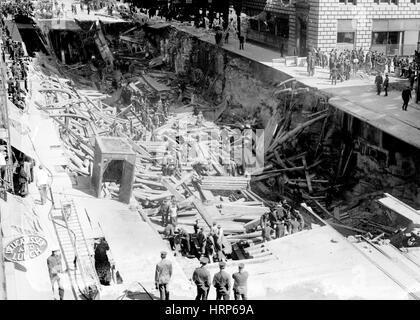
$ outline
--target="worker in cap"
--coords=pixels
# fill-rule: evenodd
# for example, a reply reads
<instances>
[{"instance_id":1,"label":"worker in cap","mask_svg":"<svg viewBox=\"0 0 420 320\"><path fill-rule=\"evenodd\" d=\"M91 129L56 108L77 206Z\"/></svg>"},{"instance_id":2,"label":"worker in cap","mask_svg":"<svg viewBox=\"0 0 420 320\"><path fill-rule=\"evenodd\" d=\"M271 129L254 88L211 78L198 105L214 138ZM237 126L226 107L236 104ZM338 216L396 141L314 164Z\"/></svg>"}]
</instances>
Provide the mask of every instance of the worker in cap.
<instances>
[{"instance_id":1,"label":"worker in cap","mask_svg":"<svg viewBox=\"0 0 420 320\"><path fill-rule=\"evenodd\" d=\"M162 260L156 265L155 276L155 283L156 289L159 289L160 295L160 300L169 300L169 283L171 279L172 273L172 264L167 258L166 260L167 252L162 250L161 254L161 258Z\"/></svg>"},{"instance_id":2,"label":"worker in cap","mask_svg":"<svg viewBox=\"0 0 420 320\"><path fill-rule=\"evenodd\" d=\"M230 295L231 283L230 278L227 272L223 270L227 267L225 262L221 261L219 264L220 271L214 275L213 280L213 285L216 289L216 300L228 300L230 299Z\"/></svg>"},{"instance_id":3,"label":"worker in cap","mask_svg":"<svg viewBox=\"0 0 420 320\"><path fill-rule=\"evenodd\" d=\"M233 288L235 300L247 300L247 288L248 272L244 270L244 265L245 264L241 263L238 266L238 272L234 273L232 276L234 283Z\"/></svg>"},{"instance_id":4,"label":"worker in cap","mask_svg":"<svg viewBox=\"0 0 420 320\"><path fill-rule=\"evenodd\" d=\"M205 257L200 257L200 264L202 265L194 270L192 278L197 287L197 295L195 299L196 300L207 300L208 294L210 289L210 285L211 277L210 273L206 268L206 266L209 260Z\"/></svg>"},{"instance_id":5,"label":"worker in cap","mask_svg":"<svg viewBox=\"0 0 420 320\"><path fill-rule=\"evenodd\" d=\"M55 283L57 283L58 287L59 300L63 300L64 298L64 289L62 285L61 278L63 272L62 263L59 247L52 247L52 251L51 255L47 258L47 265L49 273L54 299L56 299L55 296Z\"/></svg>"}]
</instances>

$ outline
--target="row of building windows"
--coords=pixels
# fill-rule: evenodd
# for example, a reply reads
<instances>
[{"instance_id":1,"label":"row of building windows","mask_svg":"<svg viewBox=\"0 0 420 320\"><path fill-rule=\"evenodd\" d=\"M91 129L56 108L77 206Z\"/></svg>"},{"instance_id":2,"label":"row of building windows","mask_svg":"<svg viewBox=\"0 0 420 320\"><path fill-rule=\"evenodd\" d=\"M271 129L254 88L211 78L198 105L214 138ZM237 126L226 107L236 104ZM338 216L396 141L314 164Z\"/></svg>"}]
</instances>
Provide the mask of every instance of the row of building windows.
<instances>
[{"instance_id":1,"label":"row of building windows","mask_svg":"<svg viewBox=\"0 0 420 320\"><path fill-rule=\"evenodd\" d=\"M378 4L381 3L385 3L398 5L398 1L400 0L374 0L374 2ZM355 5L357 4L357 0L339 0L339 3L351 4ZM420 0L411 0L409 1L413 4L420 4Z\"/></svg>"},{"instance_id":2,"label":"row of building windows","mask_svg":"<svg viewBox=\"0 0 420 320\"><path fill-rule=\"evenodd\" d=\"M420 40L420 31L407 31L407 35L402 31L386 31L382 32L372 32L371 45L372 50L385 53L387 55L412 55L417 48L416 40ZM356 32L337 32L337 47L344 49L351 49L356 48Z\"/></svg>"}]
</instances>

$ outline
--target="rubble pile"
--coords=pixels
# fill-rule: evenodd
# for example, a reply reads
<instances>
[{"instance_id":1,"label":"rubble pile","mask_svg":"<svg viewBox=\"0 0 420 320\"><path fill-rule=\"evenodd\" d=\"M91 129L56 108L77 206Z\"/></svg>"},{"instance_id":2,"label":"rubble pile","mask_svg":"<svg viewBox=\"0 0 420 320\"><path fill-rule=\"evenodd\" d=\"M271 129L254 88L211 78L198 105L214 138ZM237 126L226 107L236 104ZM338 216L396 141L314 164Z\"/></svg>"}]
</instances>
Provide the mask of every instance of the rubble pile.
<instances>
[{"instance_id":1,"label":"rubble pile","mask_svg":"<svg viewBox=\"0 0 420 320\"><path fill-rule=\"evenodd\" d=\"M73 82L51 75L42 77L44 100L37 102L38 107L48 113L57 123L69 157L68 170L78 175L87 176L91 175L94 153L94 136L117 136L126 138L137 154L137 159L133 195L142 209L157 226L159 230L163 230L159 208L163 201L174 196L180 208L176 226L190 231L196 221L208 231L215 223L222 227L226 236L223 245L225 255L231 255L231 240L237 241L243 237L250 242L262 242L261 232L252 232L258 228L261 215L270 211L264 204L263 200L252 192L249 187L250 177L238 176L235 164L225 160L231 157L219 152L223 130L212 122L206 121L199 110L202 105L193 103L182 104L182 93L177 98L173 88L168 87L162 82L167 82L170 77L164 77L159 83L159 77L143 74L128 85L134 98L126 106L121 96L119 103L112 107L103 102L107 96L95 90L77 89ZM103 196L117 198L120 186L114 182L107 182L103 187ZM176 160L173 174L168 175L163 169L161 163L166 154L172 155ZM155 96L155 91L161 89L161 94L155 103L151 102ZM163 74L163 71L152 71L153 75ZM231 129L224 127L223 132L228 134Z\"/></svg>"},{"instance_id":2,"label":"rubble pile","mask_svg":"<svg viewBox=\"0 0 420 320\"><path fill-rule=\"evenodd\" d=\"M97 135L125 137L137 154L133 195L144 218L163 234L167 223L161 209L170 198L177 203L176 227L193 235L200 226L207 231L219 224L223 231L223 252L225 256L248 257L250 252L242 248L264 241L264 216L275 216L274 212L288 208L293 215L299 215L301 202L305 202L319 215L338 225L345 224L361 233L369 232L369 223L382 224L367 214L361 219L358 215L366 201L374 199L382 190L358 178L355 172L360 150L347 141L335 110L329 107L326 96L317 91L299 86L294 79L265 84L248 76L244 62L237 58L229 60L219 49L213 49L205 59L192 38L171 28L168 40L131 27L116 37L107 37L109 49L113 54L113 66L84 65L66 66L50 63L39 63L39 68L48 69L50 76L45 85L46 100L38 105L49 113L60 127L69 155L70 162L68 168L79 175L90 175L93 158L93 137ZM238 141L225 139L240 135L242 140L247 130L253 133L240 142L252 145L252 156L261 151L265 157L262 166L257 168L251 162L237 163L231 153ZM119 186L117 182L105 182L102 196L118 198ZM311 228L311 222L301 218L299 229ZM212 56L214 61L207 69L198 67ZM264 128L264 133L262 142L254 130ZM351 221L356 219L366 223L362 226ZM55 74L60 74L71 81L56 78ZM291 205L278 203L286 199ZM104 75L98 78L98 69Z\"/></svg>"}]
</instances>

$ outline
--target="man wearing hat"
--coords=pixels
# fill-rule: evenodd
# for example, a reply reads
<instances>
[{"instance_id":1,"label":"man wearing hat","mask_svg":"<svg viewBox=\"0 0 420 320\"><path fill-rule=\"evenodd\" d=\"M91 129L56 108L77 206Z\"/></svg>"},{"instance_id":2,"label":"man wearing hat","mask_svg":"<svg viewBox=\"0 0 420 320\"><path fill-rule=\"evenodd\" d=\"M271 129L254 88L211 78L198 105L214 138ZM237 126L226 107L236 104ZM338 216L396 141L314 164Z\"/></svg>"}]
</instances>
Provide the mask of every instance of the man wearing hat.
<instances>
[{"instance_id":1,"label":"man wearing hat","mask_svg":"<svg viewBox=\"0 0 420 320\"><path fill-rule=\"evenodd\" d=\"M58 248L53 248L51 255L47 258L47 264L50 278L52 287L53 294L55 297L55 290L54 286L57 281L58 287L58 291L60 300L63 300L64 296L64 289L61 283L61 281L60 274L63 273L62 266L62 264L60 252Z\"/></svg>"},{"instance_id":2,"label":"man wearing hat","mask_svg":"<svg viewBox=\"0 0 420 320\"><path fill-rule=\"evenodd\" d=\"M235 300L247 300L247 286L248 272L244 270L244 265L245 264L241 263L238 266L238 272L233 274L232 277L234 279L234 283L233 288Z\"/></svg>"},{"instance_id":3,"label":"man wearing hat","mask_svg":"<svg viewBox=\"0 0 420 320\"><path fill-rule=\"evenodd\" d=\"M169 287L168 289L169 284L172 274L172 263L168 260L166 259L167 253L166 251L162 251L161 254L161 258L162 260L156 265L155 278L155 283L156 289L159 289L160 295L160 300L169 300Z\"/></svg>"},{"instance_id":4,"label":"man wearing hat","mask_svg":"<svg viewBox=\"0 0 420 320\"><path fill-rule=\"evenodd\" d=\"M195 299L196 300L207 300L208 295L210 287L210 283L211 279L210 273L205 267L208 262L208 258L204 257L203 256L200 260L201 267L196 268L193 274L192 278L197 287L197 295Z\"/></svg>"},{"instance_id":5,"label":"man wearing hat","mask_svg":"<svg viewBox=\"0 0 420 320\"><path fill-rule=\"evenodd\" d=\"M385 74L385 79L383 83L383 88L385 92L385 95L383 96L388 96L389 79L389 78L388 74Z\"/></svg>"},{"instance_id":6,"label":"man wearing hat","mask_svg":"<svg viewBox=\"0 0 420 320\"><path fill-rule=\"evenodd\" d=\"M216 300L229 300L230 298L230 292L231 284L229 275L224 270L226 266L226 263L222 261L219 264L220 271L214 275L213 280L213 285L216 289Z\"/></svg>"}]
</instances>

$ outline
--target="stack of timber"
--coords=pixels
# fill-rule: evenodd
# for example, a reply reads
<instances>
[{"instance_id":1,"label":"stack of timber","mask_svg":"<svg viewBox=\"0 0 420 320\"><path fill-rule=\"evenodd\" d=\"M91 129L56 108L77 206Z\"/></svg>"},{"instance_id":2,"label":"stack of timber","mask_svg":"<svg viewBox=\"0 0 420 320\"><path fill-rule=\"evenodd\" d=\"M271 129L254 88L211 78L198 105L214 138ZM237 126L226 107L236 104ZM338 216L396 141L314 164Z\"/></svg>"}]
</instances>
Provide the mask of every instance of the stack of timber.
<instances>
[{"instance_id":1,"label":"stack of timber","mask_svg":"<svg viewBox=\"0 0 420 320\"><path fill-rule=\"evenodd\" d=\"M220 176L205 176L202 180L202 189L207 190L243 190L248 188L251 179L246 177L242 177Z\"/></svg>"}]
</instances>

